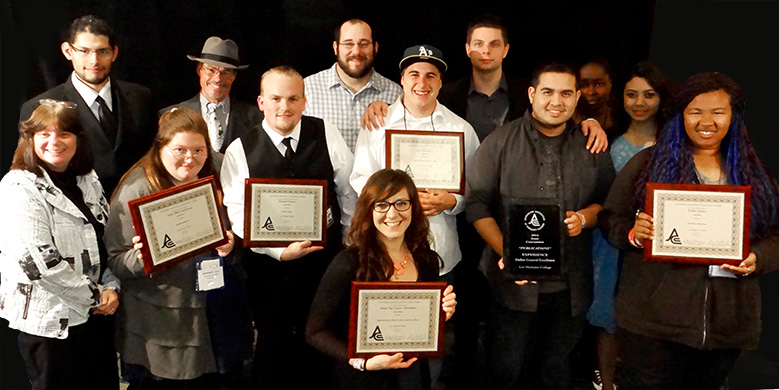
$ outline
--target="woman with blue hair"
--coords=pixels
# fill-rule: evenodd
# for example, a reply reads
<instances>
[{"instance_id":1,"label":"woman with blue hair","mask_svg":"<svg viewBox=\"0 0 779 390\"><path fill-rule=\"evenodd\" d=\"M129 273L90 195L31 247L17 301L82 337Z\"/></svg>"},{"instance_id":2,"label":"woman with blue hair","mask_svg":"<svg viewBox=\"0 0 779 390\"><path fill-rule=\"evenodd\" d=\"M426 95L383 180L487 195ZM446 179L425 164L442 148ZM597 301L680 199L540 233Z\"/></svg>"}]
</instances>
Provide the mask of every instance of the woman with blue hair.
<instances>
[{"instance_id":1,"label":"woman with blue hair","mask_svg":"<svg viewBox=\"0 0 779 390\"><path fill-rule=\"evenodd\" d=\"M717 389L725 380L741 350L757 346L760 333L760 290L756 276L779 268L779 191L767 168L757 157L748 138L743 120L745 98L742 89L727 76L717 73L701 73L691 77L681 86L675 97L673 112L653 147L640 152L626 164L614 183L598 219L610 242L625 251L616 303L616 314L623 365L620 381L621 389ZM643 211L647 182L751 186L750 254L737 265L711 266L670 262L642 261L642 248L654 235L654 219Z\"/></svg>"}]
</instances>

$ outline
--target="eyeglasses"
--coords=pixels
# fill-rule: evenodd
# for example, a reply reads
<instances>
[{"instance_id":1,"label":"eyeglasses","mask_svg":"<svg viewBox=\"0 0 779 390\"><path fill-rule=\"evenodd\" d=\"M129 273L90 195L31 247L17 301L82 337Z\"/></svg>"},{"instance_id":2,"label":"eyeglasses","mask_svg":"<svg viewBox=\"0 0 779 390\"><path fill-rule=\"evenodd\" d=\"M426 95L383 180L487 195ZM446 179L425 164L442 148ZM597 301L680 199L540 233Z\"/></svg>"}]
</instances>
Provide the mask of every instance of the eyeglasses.
<instances>
[{"instance_id":1,"label":"eyeglasses","mask_svg":"<svg viewBox=\"0 0 779 390\"><path fill-rule=\"evenodd\" d=\"M344 47L345 49L350 50L356 45L358 45L360 49L365 49L373 45L372 41L363 40L358 43L353 42L349 41L345 42L339 42L339 45Z\"/></svg>"},{"instance_id":2,"label":"eyeglasses","mask_svg":"<svg viewBox=\"0 0 779 390\"><path fill-rule=\"evenodd\" d=\"M237 73L235 69L223 68L214 67L204 64L203 63L202 68L206 75L210 77L214 76L218 74L223 77L234 77Z\"/></svg>"},{"instance_id":3,"label":"eyeglasses","mask_svg":"<svg viewBox=\"0 0 779 390\"><path fill-rule=\"evenodd\" d=\"M202 157L207 153L206 148L197 148L193 150L181 147L177 147L173 148L168 146L165 147L170 151L172 155L178 158L184 158L189 154L193 158L198 158Z\"/></svg>"},{"instance_id":4,"label":"eyeglasses","mask_svg":"<svg viewBox=\"0 0 779 390\"><path fill-rule=\"evenodd\" d=\"M90 54L95 53L99 57L105 58L111 56L113 53L113 48L102 48L94 50L91 49L81 48L70 43L69 44L70 46L75 52L84 57L88 57Z\"/></svg>"},{"instance_id":5,"label":"eyeglasses","mask_svg":"<svg viewBox=\"0 0 779 390\"><path fill-rule=\"evenodd\" d=\"M76 103L71 102L67 101L62 101L51 99L41 99L37 102L41 105L55 106L58 105L65 107L65 108L74 109L77 107Z\"/></svg>"},{"instance_id":6,"label":"eyeglasses","mask_svg":"<svg viewBox=\"0 0 779 390\"><path fill-rule=\"evenodd\" d=\"M391 206L395 208L396 211L400 212L405 211L410 209L411 205L411 201L408 199L401 199L394 202L378 201L373 203L373 210L380 213L384 213L388 212Z\"/></svg>"}]
</instances>

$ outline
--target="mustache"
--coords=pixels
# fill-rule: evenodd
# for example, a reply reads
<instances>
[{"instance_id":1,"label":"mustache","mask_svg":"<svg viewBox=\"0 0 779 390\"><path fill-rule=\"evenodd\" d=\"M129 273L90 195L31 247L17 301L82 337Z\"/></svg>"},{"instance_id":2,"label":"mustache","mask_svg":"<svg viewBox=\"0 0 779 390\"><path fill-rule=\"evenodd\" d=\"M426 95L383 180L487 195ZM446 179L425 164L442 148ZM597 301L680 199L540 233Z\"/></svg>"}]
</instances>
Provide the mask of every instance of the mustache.
<instances>
[{"instance_id":1,"label":"mustache","mask_svg":"<svg viewBox=\"0 0 779 390\"><path fill-rule=\"evenodd\" d=\"M347 57L347 61L355 59L365 61L367 60L367 57L361 54L356 55L348 56Z\"/></svg>"}]
</instances>

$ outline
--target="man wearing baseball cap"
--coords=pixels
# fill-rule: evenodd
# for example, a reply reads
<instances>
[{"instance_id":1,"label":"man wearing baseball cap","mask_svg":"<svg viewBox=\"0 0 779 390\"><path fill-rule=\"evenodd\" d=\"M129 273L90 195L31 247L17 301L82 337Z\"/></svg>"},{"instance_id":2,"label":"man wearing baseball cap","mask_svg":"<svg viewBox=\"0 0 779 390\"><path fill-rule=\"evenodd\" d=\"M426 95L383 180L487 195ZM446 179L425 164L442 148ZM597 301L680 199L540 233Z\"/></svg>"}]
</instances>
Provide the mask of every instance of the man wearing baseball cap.
<instances>
[{"instance_id":1,"label":"man wearing baseball cap","mask_svg":"<svg viewBox=\"0 0 779 390\"><path fill-rule=\"evenodd\" d=\"M442 76L447 67L440 50L430 45L416 45L406 49L400 64L403 93L388 109L387 115L383 118L385 125L371 131L364 129L360 131L356 144L354 168L350 177L350 182L355 191L360 192L371 174L385 167L385 129L464 132L464 151L466 163L479 145L479 140L471 125L437 102L437 97L442 85ZM461 255L458 244L455 216L464 209L463 195L449 193L445 190L420 188L420 200L430 223L432 233L434 237L433 249L437 251L444 263L439 275L448 275L460 261Z\"/></svg>"},{"instance_id":2,"label":"man wearing baseball cap","mask_svg":"<svg viewBox=\"0 0 779 390\"><path fill-rule=\"evenodd\" d=\"M199 55L186 55L191 60L197 62L196 71L199 77L200 87L200 93L188 100L161 110L160 115L171 108L175 107L186 108L201 113L208 126L210 139L212 147L216 152L223 153L231 142L250 129L262 122L263 116L256 105L241 101L229 96L232 85L236 78L238 70L246 69L249 65L240 65L237 45L233 40L212 36L206 40Z\"/></svg>"},{"instance_id":3,"label":"man wearing baseball cap","mask_svg":"<svg viewBox=\"0 0 779 390\"><path fill-rule=\"evenodd\" d=\"M382 118L384 125L375 130L362 129L357 138L354 167L349 181L356 192L360 193L368 178L375 172L385 167L385 129L459 132L464 133L464 158L466 164L479 145L479 140L472 126L437 101L437 97L442 85L442 75L447 70L447 65L440 50L430 45L416 45L406 49L399 64L403 94L387 108L387 115ZM418 188L420 201L424 211L428 217L433 238L432 248L438 253L443 261L443 265L439 271L440 280L454 284L454 269L460 262L462 255L459 249L456 216L464 210L464 199L462 195L450 193L445 190ZM431 363L431 379L435 383L440 364Z\"/></svg>"}]
</instances>

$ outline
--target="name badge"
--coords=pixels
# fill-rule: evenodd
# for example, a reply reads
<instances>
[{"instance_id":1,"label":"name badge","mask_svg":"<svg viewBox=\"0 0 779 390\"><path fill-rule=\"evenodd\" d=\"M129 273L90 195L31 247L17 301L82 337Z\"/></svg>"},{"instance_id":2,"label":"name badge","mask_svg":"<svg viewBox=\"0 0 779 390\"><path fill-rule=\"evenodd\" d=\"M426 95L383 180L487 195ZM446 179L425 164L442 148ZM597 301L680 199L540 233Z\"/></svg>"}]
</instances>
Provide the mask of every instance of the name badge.
<instances>
[{"instance_id":1,"label":"name badge","mask_svg":"<svg viewBox=\"0 0 779 390\"><path fill-rule=\"evenodd\" d=\"M331 207L328 207L326 214L327 222L327 227L329 228L335 222L333 216L332 210Z\"/></svg>"},{"instance_id":2,"label":"name badge","mask_svg":"<svg viewBox=\"0 0 779 390\"><path fill-rule=\"evenodd\" d=\"M711 278L719 277L732 278L737 278L737 276L731 272L731 271L720 268L720 266L716 265L710 265L709 268L708 276Z\"/></svg>"},{"instance_id":3,"label":"name badge","mask_svg":"<svg viewBox=\"0 0 779 390\"><path fill-rule=\"evenodd\" d=\"M221 258L213 258L211 259L205 259L200 261L196 264L197 270L196 291L206 291L223 288L224 286L224 272Z\"/></svg>"}]
</instances>

